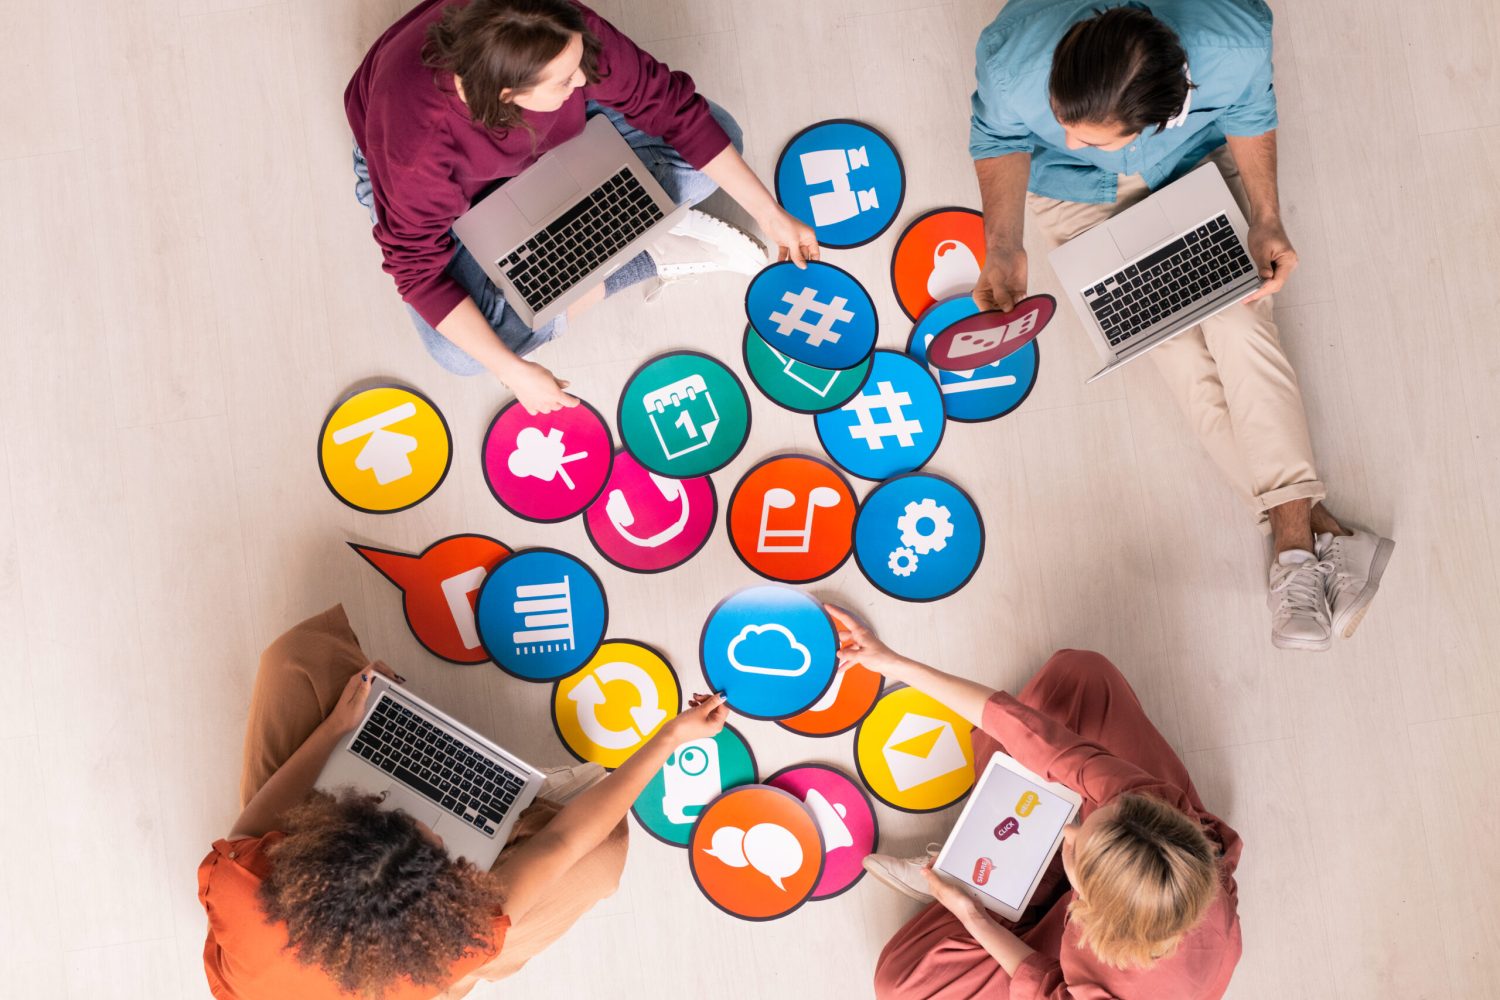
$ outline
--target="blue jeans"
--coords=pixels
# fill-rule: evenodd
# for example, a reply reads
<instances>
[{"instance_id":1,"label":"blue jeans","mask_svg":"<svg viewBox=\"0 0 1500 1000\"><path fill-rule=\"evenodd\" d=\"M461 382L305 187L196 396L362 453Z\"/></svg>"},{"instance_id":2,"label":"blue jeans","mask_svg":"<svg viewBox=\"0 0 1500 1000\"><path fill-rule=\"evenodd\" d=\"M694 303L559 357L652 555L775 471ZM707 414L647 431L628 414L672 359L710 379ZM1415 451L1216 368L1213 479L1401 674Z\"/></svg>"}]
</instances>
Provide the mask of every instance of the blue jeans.
<instances>
[{"instance_id":1,"label":"blue jeans","mask_svg":"<svg viewBox=\"0 0 1500 1000\"><path fill-rule=\"evenodd\" d=\"M525 355L558 336L566 325L563 317L535 330L525 325L513 309L508 308L501 290L490 280L479 263L454 235L455 252L444 272L465 289L492 326L498 339L518 355ZM586 116L605 115L668 194L677 204L697 205L716 190L716 183L686 162L671 145L630 125L619 112L590 101L586 108ZM438 332L408 305L407 309L428 353L445 369L460 376L483 373L484 367ZM357 144L353 151L356 199L369 211L373 223L377 219L367 164ZM737 150L743 150L743 131L727 111L710 100L710 113L726 132Z\"/></svg>"}]
</instances>

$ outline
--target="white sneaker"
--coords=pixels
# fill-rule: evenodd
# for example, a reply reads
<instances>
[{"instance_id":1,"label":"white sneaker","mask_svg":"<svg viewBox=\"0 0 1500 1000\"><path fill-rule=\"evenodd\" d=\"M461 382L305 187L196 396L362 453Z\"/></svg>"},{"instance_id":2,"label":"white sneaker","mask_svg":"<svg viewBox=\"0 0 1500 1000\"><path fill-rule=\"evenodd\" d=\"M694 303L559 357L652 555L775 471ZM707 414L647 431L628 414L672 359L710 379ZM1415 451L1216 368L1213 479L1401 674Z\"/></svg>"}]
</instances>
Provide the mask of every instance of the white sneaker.
<instances>
[{"instance_id":1,"label":"white sneaker","mask_svg":"<svg viewBox=\"0 0 1500 1000\"><path fill-rule=\"evenodd\" d=\"M1359 625L1379 587L1379 583L1394 548L1394 541L1360 529L1352 529L1352 534L1343 536L1324 533L1315 539L1318 559L1330 565L1326 586L1333 630L1345 639L1351 637Z\"/></svg>"},{"instance_id":2,"label":"white sneaker","mask_svg":"<svg viewBox=\"0 0 1500 1000\"><path fill-rule=\"evenodd\" d=\"M926 853L905 859L889 855L875 854L867 855L862 862L864 869L873 877L890 888L920 902L931 902L933 897L927 888L927 882L923 870L940 850L941 845L929 844Z\"/></svg>"},{"instance_id":3,"label":"white sneaker","mask_svg":"<svg viewBox=\"0 0 1500 1000\"><path fill-rule=\"evenodd\" d=\"M691 208L682 219L646 250L656 266L658 279L647 287L646 300L653 300L665 286L690 277L717 272L730 272L749 276L758 273L769 262L765 247L758 241L733 225Z\"/></svg>"},{"instance_id":4,"label":"white sneaker","mask_svg":"<svg viewBox=\"0 0 1500 1000\"><path fill-rule=\"evenodd\" d=\"M604 778L607 773L603 767L595 763L585 763L567 767L545 769L546 779L537 796L559 804L564 804Z\"/></svg>"},{"instance_id":5,"label":"white sneaker","mask_svg":"<svg viewBox=\"0 0 1500 1000\"><path fill-rule=\"evenodd\" d=\"M1319 561L1314 553L1299 549L1282 552L1270 568L1268 605L1272 614L1272 642L1277 648L1316 651L1327 650L1332 644L1332 631L1325 581L1332 570L1331 564Z\"/></svg>"}]
</instances>

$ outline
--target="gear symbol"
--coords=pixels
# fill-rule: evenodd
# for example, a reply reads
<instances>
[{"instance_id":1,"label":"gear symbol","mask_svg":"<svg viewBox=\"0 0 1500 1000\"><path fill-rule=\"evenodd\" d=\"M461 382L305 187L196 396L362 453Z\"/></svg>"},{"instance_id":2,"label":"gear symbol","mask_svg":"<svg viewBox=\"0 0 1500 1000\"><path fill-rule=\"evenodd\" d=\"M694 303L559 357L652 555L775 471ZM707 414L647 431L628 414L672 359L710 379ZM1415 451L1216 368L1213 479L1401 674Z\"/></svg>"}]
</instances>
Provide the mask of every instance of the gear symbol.
<instances>
[{"instance_id":1,"label":"gear symbol","mask_svg":"<svg viewBox=\"0 0 1500 1000\"><path fill-rule=\"evenodd\" d=\"M888 560L888 567L896 576L907 577L913 574L917 569L918 557L910 548L900 547L890 553Z\"/></svg>"},{"instance_id":2,"label":"gear symbol","mask_svg":"<svg viewBox=\"0 0 1500 1000\"><path fill-rule=\"evenodd\" d=\"M921 555L943 550L954 532L949 509L930 498L925 498L918 502L914 501L906 504L904 514L897 519L896 525L900 533L902 545ZM930 530L923 532L921 528L923 520L932 522Z\"/></svg>"}]
</instances>

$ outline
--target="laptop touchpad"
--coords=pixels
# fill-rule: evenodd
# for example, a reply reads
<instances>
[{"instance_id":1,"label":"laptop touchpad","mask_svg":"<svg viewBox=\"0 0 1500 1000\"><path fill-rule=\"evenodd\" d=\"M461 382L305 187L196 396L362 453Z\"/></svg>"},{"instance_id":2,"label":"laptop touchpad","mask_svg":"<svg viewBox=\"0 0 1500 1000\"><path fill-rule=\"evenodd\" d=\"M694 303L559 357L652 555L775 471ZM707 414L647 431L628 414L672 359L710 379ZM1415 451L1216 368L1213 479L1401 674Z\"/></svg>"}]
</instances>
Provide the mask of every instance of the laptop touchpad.
<instances>
[{"instance_id":1,"label":"laptop touchpad","mask_svg":"<svg viewBox=\"0 0 1500 1000\"><path fill-rule=\"evenodd\" d=\"M540 225L580 191L579 185L553 154L547 153L520 175L507 182L503 189L531 223Z\"/></svg>"},{"instance_id":2,"label":"laptop touchpad","mask_svg":"<svg viewBox=\"0 0 1500 1000\"><path fill-rule=\"evenodd\" d=\"M1147 200L1121 214L1109 222L1108 230L1114 239L1122 256L1128 261L1173 235L1173 229L1163 209L1154 200Z\"/></svg>"}]
</instances>

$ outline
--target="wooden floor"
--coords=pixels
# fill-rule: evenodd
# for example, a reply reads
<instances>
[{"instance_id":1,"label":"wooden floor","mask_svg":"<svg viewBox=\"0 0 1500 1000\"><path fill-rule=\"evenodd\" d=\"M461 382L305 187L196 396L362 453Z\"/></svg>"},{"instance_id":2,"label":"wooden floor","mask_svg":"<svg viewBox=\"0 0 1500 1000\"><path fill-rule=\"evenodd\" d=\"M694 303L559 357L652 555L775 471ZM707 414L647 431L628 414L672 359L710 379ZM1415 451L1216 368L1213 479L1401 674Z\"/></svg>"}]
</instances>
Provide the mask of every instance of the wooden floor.
<instances>
[{"instance_id":1,"label":"wooden floor","mask_svg":"<svg viewBox=\"0 0 1500 1000\"><path fill-rule=\"evenodd\" d=\"M0 655L10 720L0 742L0 989L13 997L205 997L194 866L234 817L241 733L258 649L295 620L343 601L368 651L398 665L418 690L544 765L565 762L544 711L548 689L434 661L407 633L396 592L344 547L351 538L411 551L456 530L566 548L588 557L613 597L612 633L658 644L691 680L702 616L716 598L752 581L720 534L681 571L634 578L592 556L580 524L526 526L493 503L477 470L481 432L507 395L493 380L450 377L426 358L384 274L353 191L341 89L371 39L402 11L402 0L88 0L66 5L7 1L0 16L0 370ZM932 466L972 491L990 528L984 564L963 593L931 606L879 598L851 565L813 589L864 611L899 648L1012 690L1057 646L1095 647L1122 666L1214 808L1245 836L1239 879L1246 951L1231 991L1236 998L1482 998L1500 981L1500 863L1495 788L1500 786L1500 337L1500 8L1488 0L1293 0L1276 5L1284 217L1304 263L1276 304L1285 342L1301 375L1333 511L1399 540L1390 574L1358 637L1323 655L1280 653L1268 645L1263 542L1191 438L1147 365L1085 388L1095 356L1068 315L1044 337L1040 384L1021 410L998 423L952 427ZM826 116L860 117L890 133L904 154L910 183L902 220L935 206L977 203L965 142L974 41L996 0L601 0L600 11L738 115L762 175L794 131ZM681 852L637 834L622 889L519 977L475 996L697 998L864 997L878 949L915 908L873 883L765 926L732 921L697 895ZM312 459L320 420L346 387L372 376L403 378L445 409L457 441L450 481L423 505L391 518L356 514L328 496ZM659 350L694 346L739 365L741 282L715 278L645 306L633 292L607 304L541 357L607 411L636 363ZM818 450L811 422L756 399L751 445L717 480L721 498L749 465L776 450ZM897 227L868 247L827 255L876 291L888 347L907 336L884 276ZM809 741L745 721L764 770L807 759L850 765L850 740ZM940 837L953 816L882 813L883 848L900 853ZM1034 244L1035 287L1058 291Z\"/></svg>"}]
</instances>

